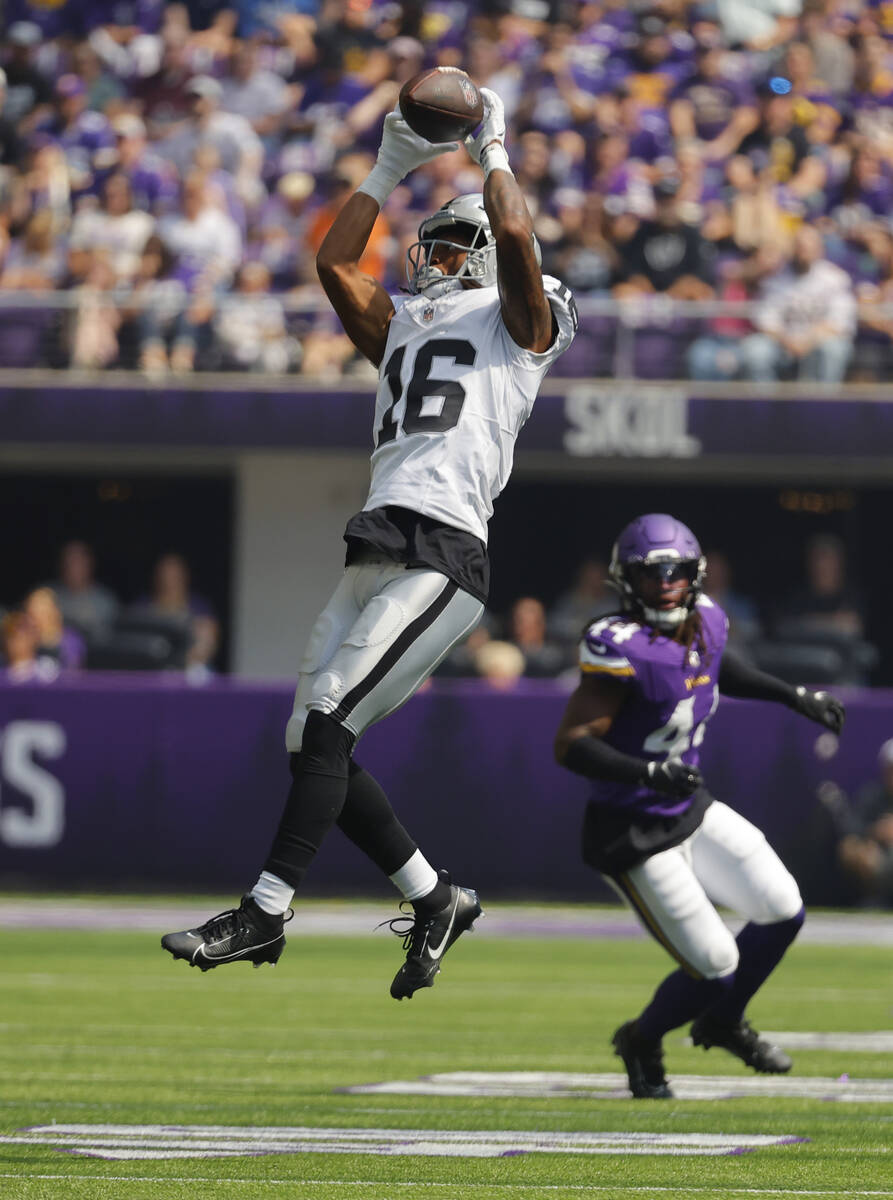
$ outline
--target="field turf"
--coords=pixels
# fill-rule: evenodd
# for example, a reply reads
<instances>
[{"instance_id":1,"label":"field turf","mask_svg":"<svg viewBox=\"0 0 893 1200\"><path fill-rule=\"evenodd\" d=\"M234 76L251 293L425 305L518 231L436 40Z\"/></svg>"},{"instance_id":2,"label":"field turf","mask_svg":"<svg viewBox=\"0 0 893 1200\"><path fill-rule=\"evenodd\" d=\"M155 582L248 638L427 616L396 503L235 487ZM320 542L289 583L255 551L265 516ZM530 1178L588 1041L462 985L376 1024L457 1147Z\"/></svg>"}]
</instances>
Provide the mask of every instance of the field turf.
<instances>
[{"instance_id":1,"label":"field turf","mask_svg":"<svg viewBox=\"0 0 893 1200\"><path fill-rule=\"evenodd\" d=\"M6 1200L352 1200L442 1197L446 1200L579 1200L589 1197L893 1196L893 1104L829 1102L821 1098L759 1096L727 1100L646 1102L547 1095L530 1098L345 1094L339 1087L456 1071L617 1072L609 1037L619 1023L636 1012L670 963L649 941L486 936L486 922L452 950L435 988L399 1004L388 996L388 984L401 959L400 943L385 934L292 937L276 970L237 964L203 974L171 959L159 949L157 933L0 929L0 1136L47 1125L311 1126L343 1129L705 1133L788 1135L810 1140L724 1157L527 1153L506 1158L327 1153L111 1161L67 1153L51 1145L0 1144L0 1197ZM855 1032L893 1030L893 952L889 947L797 945L751 1009L754 1023L765 1029ZM874 1051L794 1050L796 1075L893 1079L893 1054ZM667 1073L753 1077L727 1054L693 1049L680 1031L667 1039ZM196 917L216 910L198 900Z\"/></svg>"}]
</instances>

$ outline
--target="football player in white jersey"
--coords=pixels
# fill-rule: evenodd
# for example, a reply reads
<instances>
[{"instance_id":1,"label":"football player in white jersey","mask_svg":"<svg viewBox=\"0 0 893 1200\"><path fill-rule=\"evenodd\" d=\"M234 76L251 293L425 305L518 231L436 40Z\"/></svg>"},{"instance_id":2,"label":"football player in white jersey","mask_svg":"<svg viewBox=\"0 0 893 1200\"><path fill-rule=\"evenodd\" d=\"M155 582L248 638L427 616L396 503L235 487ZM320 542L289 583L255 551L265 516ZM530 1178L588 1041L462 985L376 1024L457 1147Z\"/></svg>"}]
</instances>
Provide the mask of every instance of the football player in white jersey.
<instances>
[{"instance_id":1,"label":"football player in white jersey","mask_svg":"<svg viewBox=\"0 0 893 1200\"><path fill-rule=\"evenodd\" d=\"M487 521L511 471L515 439L530 413L545 372L572 341L578 318L569 289L543 274L530 214L508 163L502 103L484 88L485 119L465 145L484 171L484 194L459 196L423 222L407 260L409 296L395 300L358 265L382 205L407 172L457 146L431 144L413 133L397 110L387 116L376 165L339 214L320 248L317 263L321 283L353 344L380 369L374 419L371 487L364 508L347 523L347 569L309 636L286 738L294 778L277 834L258 880L240 904L194 929L164 936L163 948L203 969L234 961L277 962L284 943L283 924L294 894L326 833L334 823L388 875L408 903L404 961L390 988L396 1000L433 984L444 953L481 912L476 891L454 885L446 873L435 871L396 817L381 787L352 757L362 732L404 703L481 617L488 590Z\"/></svg>"}]
</instances>

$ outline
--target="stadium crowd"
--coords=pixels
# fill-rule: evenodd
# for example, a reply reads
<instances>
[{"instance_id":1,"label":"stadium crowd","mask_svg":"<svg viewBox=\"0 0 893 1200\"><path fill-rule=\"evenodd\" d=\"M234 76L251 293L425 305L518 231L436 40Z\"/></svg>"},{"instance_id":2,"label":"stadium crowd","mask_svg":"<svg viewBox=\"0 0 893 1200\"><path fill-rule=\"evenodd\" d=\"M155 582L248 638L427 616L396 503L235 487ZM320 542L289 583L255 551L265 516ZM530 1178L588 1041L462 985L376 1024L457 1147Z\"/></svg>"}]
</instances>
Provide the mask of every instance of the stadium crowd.
<instances>
[{"instance_id":1,"label":"stadium crowd","mask_svg":"<svg viewBox=\"0 0 893 1200\"><path fill-rule=\"evenodd\" d=\"M60 546L55 579L39 581L22 599L0 596L10 608L0 612L0 669L8 682L54 682L62 672L88 668L184 670L197 683L226 668L221 650L221 626L212 601L193 585L191 566L181 554L169 552L157 558L145 592L124 599L102 581L93 547L79 539ZM706 590L730 617L730 641L741 654L793 682L807 681L866 684L879 657L868 640L865 599L848 566L844 541L831 533L814 534L804 545L802 583L769 605L735 587L733 568L725 552L715 548L706 553ZM580 631L597 616L618 611L618 591L611 585L609 565L599 558L587 558L551 604L533 594L516 598L504 612L488 610L472 634L449 654L436 673L441 678L478 678L497 690L510 690L522 679L563 678L569 685L576 681Z\"/></svg>"},{"instance_id":2,"label":"stadium crowd","mask_svg":"<svg viewBox=\"0 0 893 1200\"><path fill-rule=\"evenodd\" d=\"M644 377L690 375L703 379L880 379L891 363L893 281L893 5L887 0L803 0L651 0L277 0L273 3L140 0L7 0L0 68L0 297L7 311L0 337L0 364L90 367L137 366L150 375L224 368L334 376L366 371L318 294L313 257L341 202L367 172L401 83L428 64L461 65L506 103L513 165L535 219L546 268L566 281L580 298L614 298L621 307L584 316L584 333L558 367L566 375L612 373L618 320L637 331L630 369ZM480 187L480 171L461 148L412 174L387 203L367 255L368 270L396 290L404 282L403 261L421 218L453 195ZM29 305L20 293L66 291L70 307ZM673 301L700 303L683 312Z\"/></svg>"}]
</instances>

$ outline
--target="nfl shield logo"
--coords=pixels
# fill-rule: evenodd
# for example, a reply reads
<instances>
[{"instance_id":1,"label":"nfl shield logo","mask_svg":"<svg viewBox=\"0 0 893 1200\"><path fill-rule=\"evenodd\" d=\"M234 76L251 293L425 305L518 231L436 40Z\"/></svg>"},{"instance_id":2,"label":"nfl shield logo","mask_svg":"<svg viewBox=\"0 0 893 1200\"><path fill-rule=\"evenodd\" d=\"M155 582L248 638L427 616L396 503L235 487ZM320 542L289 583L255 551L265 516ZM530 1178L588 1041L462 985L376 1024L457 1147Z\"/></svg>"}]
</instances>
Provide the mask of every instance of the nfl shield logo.
<instances>
[{"instance_id":1,"label":"nfl shield logo","mask_svg":"<svg viewBox=\"0 0 893 1200\"><path fill-rule=\"evenodd\" d=\"M433 306L429 305L423 312L423 319L425 322L429 322L433 320L434 314L434 310Z\"/></svg>"}]
</instances>

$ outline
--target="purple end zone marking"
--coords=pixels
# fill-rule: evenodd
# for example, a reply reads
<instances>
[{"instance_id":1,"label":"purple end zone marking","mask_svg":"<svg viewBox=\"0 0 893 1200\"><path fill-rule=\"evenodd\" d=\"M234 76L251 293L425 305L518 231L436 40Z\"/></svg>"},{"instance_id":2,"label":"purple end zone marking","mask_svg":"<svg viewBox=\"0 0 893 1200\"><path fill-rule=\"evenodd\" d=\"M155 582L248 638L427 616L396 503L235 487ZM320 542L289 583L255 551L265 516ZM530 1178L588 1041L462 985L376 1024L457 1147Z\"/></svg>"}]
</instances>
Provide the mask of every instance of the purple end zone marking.
<instances>
[{"instance_id":1,"label":"purple end zone marking","mask_svg":"<svg viewBox=\"0 0 893 1200\"><path fill-rule=\"evenodd\" d=\"M739 1156L755 1152L756 1147L736 1147L726 1151L726 1156Z\"/></svg>"},{"instance_id":2,"label":"purple end zone marking","mask_svg":"<svg viewBox=\"0 0 893 1200\"><path fill-rule=\"evenodd\" d=\"M809 1143L813 1140L809 1137L799 1136L789 1136L778 1140L777 1145L786 1145L802 1143Z\"/></svg>"},{"instance_id":3,"label":"purple end zone marking","mask_svg":"<svg viewBox=\"0 0 893 1200\"><path fill-rule=\"evenodd\" d=\"M529 1153L529 1151L524 1149L510 1149L502 1152L500 1156L505 1157L521 1156Z\"/></svg>"}]
</instances>

